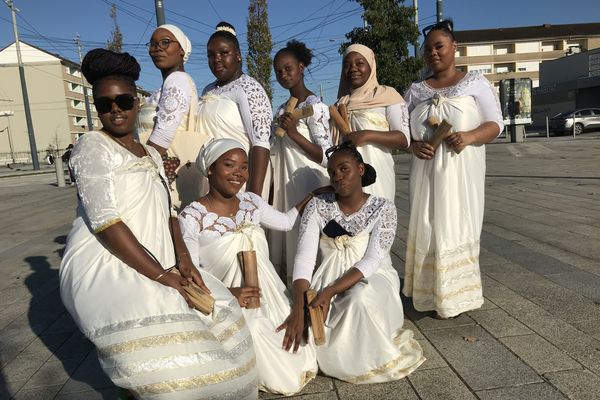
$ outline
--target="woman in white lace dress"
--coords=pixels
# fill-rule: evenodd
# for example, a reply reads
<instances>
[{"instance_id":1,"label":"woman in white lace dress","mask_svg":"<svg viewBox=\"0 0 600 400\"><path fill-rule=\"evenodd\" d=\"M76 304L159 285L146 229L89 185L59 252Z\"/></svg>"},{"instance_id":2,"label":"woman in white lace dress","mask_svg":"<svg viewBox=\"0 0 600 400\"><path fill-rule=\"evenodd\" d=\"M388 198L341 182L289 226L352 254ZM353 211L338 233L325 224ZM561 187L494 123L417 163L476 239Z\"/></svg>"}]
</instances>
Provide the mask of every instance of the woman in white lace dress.
<instances>
[{"instance_id":1,"label":"woman in white lace dress","mask_svg":"<svg viewBox=\"0 0 600 400\"><path fill-rule=\"evenodd\" d=\"M243 73L240 47L233 26L221 21L207 43L208 64L217 80L204 88L200 101L198 120L200 132L213 138L231 138L243 144L250 160L249 177L246 190L260 195L266 200L268 199L271 179L271 172L269 166L270 137L272 118L272 111L270 102L263 87L253 78Z\"/></svg>"},{"instance_id":2,"label":"woman in white lace dress","mask_svg":"<svg viewBox=\"0 0 600 400\"><path fill-rule=\"evenodd\" d=\"M69 235L59 273L61 299L84 335L95 344L102 369L116 385L130 391L136 398L161 399L257 399L257 374L251 336L237 301L219 280L204 271L199 272L193 265L169 206L169 195L159 152L133 139L139 103L135 83L141 67L129 54L97 49L89 52L83 60L82 73L92 85L94 101L102 126L101 130L88 132L79 139L72 152L70 164L77 181L78 197L77 215ZM188 285L188 278L209 289L216 301L213 312L206 316L191 308L189 299L182 286ZM165 269L176 264L183 278Z\"/></svg>"},{"instance_id":3,"label":"woman in white lace dress","mask_svg":"<svg viewBox=\"0 0 600 400\"><path fill-rule=\"evenodd\" d=\"M179 218L184 240L189 250L194 264L222 281L238 299L253 337L259 375L259 388L265 391L290 395L299 391L316 375L317 367L313 345L303 345L299 351L291 354L281 349L284 333L275 330L290 313L290 303L285 286L269 261L268 246L262 226L278 230L290 230L298 217L298 212L311 197L306 197L303 201L286 213L281 213L270 206L259 196L253 193L240 191L248 176L248 160L243 145L231 139L218 139L207 144L200 154L197 164L210 181L209 193L184 209ZM259 287L244 287L243 275L237 257L239 251L256 251ZM248 299L260 297L260 308L247 309Z\"/></svg>"},{"instance_id":4,"label":"woman in white lace dress","mask_svg":"<svg viewBox=\"0 0 600 400\"><path fill-rule=\"evenodd\" d=\"M320 195L309 202L302 217L298 250L294 266L293 299L292 313L282 326L286 331L284 346L287 350L301 343L304 324L305 292L310 287L318 291L318 296L307 306L322 307L325 318L326 343L316 347L319 368L327 375L352 383L375 383L400 379L414 371L424 360L421 349L410 330L403 330L403 309L399 293L400 287L398 275L391 263L389 254L396 232L396 209L392 201L363 192L362 188L375 182L374 168L363 162L360 154L355 147L347 142L332 148L328 163L328 170L335 194ZM319 247L321 251L321 263L313 274Z\"/></svg>"},{"instance_id":5,"label":"woman in white lace dress","mask_svg":"<svg viewBox=\"0 0 600 400\"><path fill-rule=\"evenodd\" d=\"M277 79L281 86L289 90L290 95L298 99L297 109L312 107L313 115L299 120L294 118L291 113L285 113L286 102L280 106L276 113L278 120L274 126L281 126L287 133L282 137L273 136L274 142L271 151L271 161L273 168L273 206L279 210L288 210L305 197L307 193L318 187L327 185L329 181L327 174L325 152L332 144L329 127L329 115L328 106L306 87L304 81L304 72L311 63L312 53L304 43L293 40L277 52L274 58L274 68ZM279 232L269 233L269 244L271 259L277 270L291 282L292 272L298 237L298 225L284 235Z\"/></svg>"},{"instance_id":6,"label":"woman in white lace dress","mask_svg":"<svg viewBox=\"0 0 600 400\"><path fill-rule=\"evenodd\" d=\"M156 148L163 157L165 169L172 191L172 199L175 207L182 208L208 190L204 188L202 178L193 164L202 145L208 137L200 134L196 126L196 115L198 108L198 98L196 86L192 78L184 69L184 64L188 59L192 51L191 43L185 34L176 26L167 24L158 27L153 33L150 41L147 45L153 62L161 72L163 79L162 87L146 100L140 113L139 134L141 140Z\"/></svg>"},{"instance_id":7,"label":"woman in white lace dress","mask_svg":"<svg viewBox=\"0 0 600 400\"><path fill-rule=\"evenodd\" d=\"M391 152L395 149L404 149L408 147L410 140L408 121L408 111L402 97L394 88L378 84L377 78L375 56L372 50L364 45L354 44L345 49L343 60L343 65L338 93L339 100L336 104L345 104L349 112L350 126L353 132L346 137L341 137L340 141L350 140L356 146L366 162L372 165L377 173L377 182L364 190L368 193L382 197L395 202L395 174L394 163Z\"/></svg>"},{"instance_id":8,"label":"woman in white lace dress","mask_svg":"<svg viewBox=\"0 0 600 400\"><path fill-rule=\"evenodd\" d=\"M456 45L449 20L428 27L424 46L426 63L433 73L428 79L412 84L405 95L410 112L412 142L410 148L413 155L410 173L410 218L407 242L404 294L413 298L414 307L420 311L435 311L440 318L449 318L480 307L483 302L479 263L480 238L484 214L485 144L493 140L503 128L500 106L495 89L481 73L457 71L455 67ZM453 134L435 150L427 142L434 130L425 122L430 115L451 123Z\"/></svg>"}]
</instances>

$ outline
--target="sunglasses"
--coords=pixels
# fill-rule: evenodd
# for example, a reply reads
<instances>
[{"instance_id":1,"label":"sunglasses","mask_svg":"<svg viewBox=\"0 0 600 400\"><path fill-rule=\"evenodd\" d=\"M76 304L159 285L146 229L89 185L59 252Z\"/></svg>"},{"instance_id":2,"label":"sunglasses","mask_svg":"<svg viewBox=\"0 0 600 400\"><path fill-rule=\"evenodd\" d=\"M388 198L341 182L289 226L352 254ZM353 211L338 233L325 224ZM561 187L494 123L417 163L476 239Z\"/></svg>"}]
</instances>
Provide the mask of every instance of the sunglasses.
<instances>
[{"instance_id":1,"label":"sunglasses","mask_svg":"<svg viewBox=\"0 0 600 400\"><path fill-rule=\"evenodd\" d=\"M443 20L435 23L425 27L422 31L424 37L425 37L433 30L446 30L450 32L453 32L453 22L450 20Z\"/></svg>"},{"instance_id":2,"label":"sunglasses","mask_svg":"<svg viewBox=\"0 0 600 400\"><path fill-rule=\"evenodd\" d=\"M157 48L157 47L163 50L165 50L169 47L171 43L180 43L176 41L168 38L167 38L156 41L151 41L145 44L147 45L148 50L152 50L153 48Z\"/></svg>"},{"instance_id":3,"label":"sunglasses","mask_svg":"<svg viewBox=\"0 0 600 400\"><path fill-rule=\"evenodd\" d=\"M123 111L127 111L133 109L137 97L135 97L130 94L122 94L117 96L113 99L108 97L101 97L94 100L94 104L96 109L99 114L109 113L112 109L113 102L119 109Z\"/></svg>"}]
</instances>

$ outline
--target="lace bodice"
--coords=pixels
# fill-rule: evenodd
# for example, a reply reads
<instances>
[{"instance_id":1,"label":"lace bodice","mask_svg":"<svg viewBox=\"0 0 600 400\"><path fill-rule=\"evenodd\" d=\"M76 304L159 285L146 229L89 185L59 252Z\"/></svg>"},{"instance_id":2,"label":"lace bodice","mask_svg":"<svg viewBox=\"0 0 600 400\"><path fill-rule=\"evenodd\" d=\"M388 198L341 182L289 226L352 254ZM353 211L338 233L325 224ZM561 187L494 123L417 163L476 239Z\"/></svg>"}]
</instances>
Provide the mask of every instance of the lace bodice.
<instances>
[{"instance_id":1,"label":"lace bodice","mask_svg":"<svg viewBox=\"0 0 600 400\"><path fill-rule=\"evenodd\" d=\"M393 203L386 199L374 196L370 196L360 210L348 216L341 212L333 194L325 194L314 198L307 205L301 220L299 238L298 251L294 265L293 279L306 279L310 281L315 264L318 247L319 238L325 226L329 221L334 220L352 236L357 236L362 233L368 233L370 237L368 247L362 259L354 265L366 277L370 276L377 268L384 255L389 252L395 238L397 221L397 212Z\"/></svg>"},{"instance_id":2,"label":"lace bodice","mask_svg":"<svg viewBox=\"0 0 600 400\"><path fill-rule=\"evenodd\" d=\"M269 141L271 128L272 116L272 112L271 105L264 89L255 79L243 73L238 79L223 86L217 86L215 81L204 88L202 95L212 94L226 96L238 105L241 116L252 146L260 146L269 149L270 145Z\"/></svg>"},{"instance_id":3,"label":"lace bodice","mask_svg":"<svg viewBox=\"0 0 600 400\"><path fill-rule=\"evenodd\" d=\"M501 132L504 127L500 104L498 96L494 87L481 72L469 72L455 85L443 88L434 88L428 85L425 80L412 83L404 96L409 112L412 112L415 107L419 104L430 99L435 95L446 97L473 96L482 116L482 122L492 121L498 123Z\"/></svg>"}]
</instances>

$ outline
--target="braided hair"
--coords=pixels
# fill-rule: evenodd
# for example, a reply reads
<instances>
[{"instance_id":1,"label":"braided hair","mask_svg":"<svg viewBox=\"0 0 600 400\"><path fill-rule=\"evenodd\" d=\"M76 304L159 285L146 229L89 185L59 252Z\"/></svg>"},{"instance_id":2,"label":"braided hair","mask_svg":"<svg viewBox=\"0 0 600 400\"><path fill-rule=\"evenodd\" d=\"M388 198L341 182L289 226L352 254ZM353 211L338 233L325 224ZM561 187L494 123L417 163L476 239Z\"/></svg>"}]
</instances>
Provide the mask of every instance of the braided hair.
<instances>
[{"instance_id":1,"label":"braided hair","mask_svg":"<svg viewBox=\"0 0 600 400\"><path fill-rule=\"evenodd\" d=\"M454 33L454 27L452 19L445 19L427 27L423 29L423 33L425 38L426 39L429 34L434 31L441 31L445 35L451 38L452 41L456 41Z\"/></svg>"},{"instance_id":2,"label":"braided hair","mask_svg":"<svg viewBox=\"0 0 600 400\"><path fill-rule=\"evenodd\" d=\"M215 31L210 37L207 43L210 43L213 39L217 38L221 38L231 43L233 43L236 50L240 52L240 45L236 35L235 27L228 22L222 21L216 25Z\"/></svg>"},{"instance_id":3,"label":"braided hair","mask_svg":"<svg viewBox=\"0 0 600 400\"><path fill-rule=\"evenodd\" d=\"M302 63L306 68L310 65L312 60L313 54L311 49L307 48L306 44L294 39L287 42L286 46L278 51L274 57L273 62L275 63L277 59L280 55L287 54L291 54L297 61Z\"/></svg>"},{"instance_id":4,"label":"braided hair","mask_svg":"<svg viewBox=\"0 0 600 400\"><path fill-rule=\"evenodd\" d=\"M96 89L100 82L109 77L118 80L126 82L131 88L132 92L135 93L136 89L135 81L139 78L141 67L135 58L128 53L120 53L100 48L96 48L88 52L82 61L81 70L85 78L91 84L94 97L96 97Z\"/></svg>"},{"instance_id":5,"label":"braided hair","mask_svg":"<svg viewBox=\"0 0 600 400\"><path fill-rule=\"evenodd\" d=\"M361 183L362 187L365 187L375 183L377 176L376 171L373 166L364 162L362 156L355 146L353 145L351 141L347 141L340 144L327 149L325 153L329 161L334 154L344 154L348 155L354 159L358 164L363 164L365 169L364 174L361 178Z\"/></svg>"}]
</instances>

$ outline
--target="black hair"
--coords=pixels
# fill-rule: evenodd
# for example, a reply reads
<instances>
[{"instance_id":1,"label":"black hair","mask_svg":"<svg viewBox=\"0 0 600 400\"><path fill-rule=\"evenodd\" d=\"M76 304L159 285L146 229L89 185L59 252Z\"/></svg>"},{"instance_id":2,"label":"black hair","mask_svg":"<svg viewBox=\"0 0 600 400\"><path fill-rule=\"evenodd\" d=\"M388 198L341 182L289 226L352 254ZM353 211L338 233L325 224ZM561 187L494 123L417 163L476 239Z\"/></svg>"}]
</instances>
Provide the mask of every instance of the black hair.
<instances>
[{"instance_id":1,"label":"black hair","mask_svg":"<svg viewBox=\"0 0 600 400\"><path fill-rule=\"evenodd\" d=\"M286 46L278 51L275 55L273 61L277 61L277 57L283 54L290 54L293 56L306 67L310 65L312 60L313 54L311 49L307 48L306 44L294 39L287 42Z\"/></svg>"},{"instance_id":2,"label":"black hair","mask_svg":"<svg viewBox=\"0 0 600 400\"><path fill-rule=\"evenodd\" d=\"M365 170L363 175L361 178L361 183L362 187L368 186L376 182L377 175L374 167L369 164L365 163L360 153L351 141L347 141L340 144L327 149L325 153L329 161L333 155L341 153L348 155L354 159L358 164L363 164Z\"/></svg>"},{"instance_id":3,"label":"black hair","mask_svg":"<svg viewBox=\"0 0 600 400\"><path fill-rule=\"evenodd\" d=\"M236 32L234 26L227 22L221 21L215 27L216 31L211 35L207 43L207 45L215 38L220 38L224 39L229 42L233 43L236 49L236 50L240 51L240 46L239 42L235 33ZM230 30L220 29L218 28L226 28ZM230 32L231 29L234 33Z\"/></svg>"},{"instance_id":4,"label":"black hair","mask_svg":"<svg viewBox=\"0 0 600 400\"><path fill-rule=\"evenodd\" d=\"M451 38L454 41L456 41L454 34L454 27L452 19L447 19L440 21L426 27L422 30L425 40L429 34L433 31L440 31Z\"/></svg>"},{"instance_id":5,"label":"black hair","mask_svg":"<svg viewBox=\"0 0 600 400\"><path fill-rule=\"evenodd\" d=\"M96 88L104 79L109 77L123 81L130 85L132 92L136 94L136 88L135 81L139 78L141 67L135 58L128 53L120 53L105 49L98 48L90 51L85 55L81 65L81 70L87 81L91 84L94 97L96 97Z\"/></svg>"}]
</instances>

